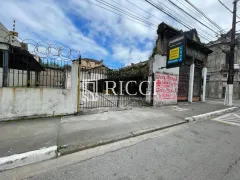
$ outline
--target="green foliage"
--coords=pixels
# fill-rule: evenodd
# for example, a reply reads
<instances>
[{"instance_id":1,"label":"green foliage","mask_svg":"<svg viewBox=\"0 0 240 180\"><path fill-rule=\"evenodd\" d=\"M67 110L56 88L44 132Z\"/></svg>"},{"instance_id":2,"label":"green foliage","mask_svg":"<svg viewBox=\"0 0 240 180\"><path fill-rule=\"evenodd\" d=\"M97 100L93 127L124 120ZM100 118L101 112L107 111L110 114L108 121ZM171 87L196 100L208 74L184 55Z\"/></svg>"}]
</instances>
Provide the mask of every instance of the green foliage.
<instances>
[{"instance_id":1,"label":"green foliage","mask_svg":"<svg viewBox=\"0 0 240 180\"><path fill-rule=\"evenodd\" d=\"M45 68L49 68L62 69L71 69L71 65L67 64L64 64L62 65L55 62L43 62L39 63Z\"/></svg>"},{"instance_id":2,"label":"green foliage","mask_svg":"<svg viewBox=\"0 0 240 180\"><path fill-rule=\"evenodd\" d=\"M54 62L42 62L40 63L43 67L48 68L48 67L55 68L59 68L60 66L60 65Z\"/></svg>"},{"instance_id":3,"label":"green foliage","mask_svg":"<svg viewBox=\"0 0 240 180\"><path fill-rule=\"evenodd\" d=\"M116 70L109 70L107 73L108 77L115 78L128 77L136 75L141 75L139 74L146 76L147 78L149 71L148 61L144 61L146 62L142 62L135 64L131 64L133 65L129 66Z\"/></svg>"}]
</instances>

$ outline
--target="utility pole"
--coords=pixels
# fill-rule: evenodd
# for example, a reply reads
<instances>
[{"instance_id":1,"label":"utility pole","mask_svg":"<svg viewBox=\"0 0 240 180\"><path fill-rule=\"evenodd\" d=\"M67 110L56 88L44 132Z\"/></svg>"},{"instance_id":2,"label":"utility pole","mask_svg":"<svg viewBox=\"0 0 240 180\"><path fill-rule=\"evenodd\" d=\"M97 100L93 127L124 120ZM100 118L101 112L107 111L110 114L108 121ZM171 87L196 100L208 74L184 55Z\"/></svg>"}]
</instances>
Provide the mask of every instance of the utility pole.
<instances>
[{"instance_id":1,"label":"utility pole","mask_svg":"<svg viewBox=\"0 0 240 180\"><path fill-rule=\"evenodd\" d=\"M235 44L235 38L236 24L237 6L237 2L240 0L234 0L233 5L233 18L232 23L231 40L230 51L229 66L228 73L227 88L227 92L226 105L228 106L232 106L233 89L234 73L234 62Z\"/></svg>"}]
</instances>

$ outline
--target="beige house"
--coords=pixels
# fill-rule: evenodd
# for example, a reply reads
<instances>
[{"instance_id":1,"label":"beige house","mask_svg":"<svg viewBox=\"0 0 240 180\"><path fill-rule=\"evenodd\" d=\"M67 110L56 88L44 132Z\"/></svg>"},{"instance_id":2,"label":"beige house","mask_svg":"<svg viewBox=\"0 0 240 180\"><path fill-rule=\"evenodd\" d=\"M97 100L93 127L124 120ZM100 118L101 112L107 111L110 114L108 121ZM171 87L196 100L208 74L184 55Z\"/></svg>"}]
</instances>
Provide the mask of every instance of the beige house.
<instances>
[{"instance_id":1,"label":"beige house","mask_svg":"<svg viewBox=\"0 0 240 180\"><path fill-rule=\"evenodd\" d=\"M86 69L90 69L98 67L103 65L103 60L100 61L88 58L83 58L81 61L81 68Z\"/></svg>"}]
</instances>

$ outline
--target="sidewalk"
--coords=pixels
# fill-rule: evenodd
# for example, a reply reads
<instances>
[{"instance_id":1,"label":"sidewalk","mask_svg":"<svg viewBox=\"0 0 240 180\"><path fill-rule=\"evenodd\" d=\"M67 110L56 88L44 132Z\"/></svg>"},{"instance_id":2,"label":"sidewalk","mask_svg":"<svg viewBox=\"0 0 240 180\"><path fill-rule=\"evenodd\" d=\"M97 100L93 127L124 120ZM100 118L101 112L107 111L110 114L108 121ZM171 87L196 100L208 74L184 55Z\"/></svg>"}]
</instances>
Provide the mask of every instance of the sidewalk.
<instances>
[{"instance_id":1,"label":"sidewalk","mask_svg":"<svg viewBox=\"0 0 240 180\"><path fill-rule=\"evenodd\" d=\"M224 99L222 98L223 99L212 98L208 98L205 100L209 103L216 104L222 104L223 106L224 102ZM240 107L240 99L235 99L231 100L233 101L233 106L235 106Z\"/></svg>"},{"instance_id":2,"label":"sidewalk","mask_svg":"<svg viewBox=\"0 0 240 180\"><path fill-rule=\"evenodd\" d=\"M214 105L206 103L194 103L192 104L181 104L176 106L148 107L134 108L130 110L118 111L112 111L96 114L74 116L70 116L59 118L52 118L29 120L4 122L0 123L0 164L1 162L1 157L11 157L11 155L23 153L49 147L58 147L58 153L61 155L92 147L97 145L119 140L137 135L149 130L158 129L186 122L185 118L226 108L226 106L220 105Z\"/></svg>"}]
</instances>

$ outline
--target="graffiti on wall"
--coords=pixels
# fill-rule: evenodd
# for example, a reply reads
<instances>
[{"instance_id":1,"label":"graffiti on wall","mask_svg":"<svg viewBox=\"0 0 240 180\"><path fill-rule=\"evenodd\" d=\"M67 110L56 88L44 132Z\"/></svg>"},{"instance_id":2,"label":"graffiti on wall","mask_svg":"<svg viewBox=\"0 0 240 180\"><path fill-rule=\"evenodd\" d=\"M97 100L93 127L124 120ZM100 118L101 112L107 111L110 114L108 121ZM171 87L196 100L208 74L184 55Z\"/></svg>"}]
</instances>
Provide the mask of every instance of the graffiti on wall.
<instances>
[{"instance_id":1,"label":"graffiti on wall","mask_svg":"<svg viewBox=\"0 0 240 180\"><path fill-rule=\"evenodd\" d=\"M178 83L178 76L176 75L166 74L160 73L156 73L155 76L155 90L154 99L157 104L162 103L160 102L172 101L170 102L175 101L177 102Z\"/></svg>"}]
</instances>

